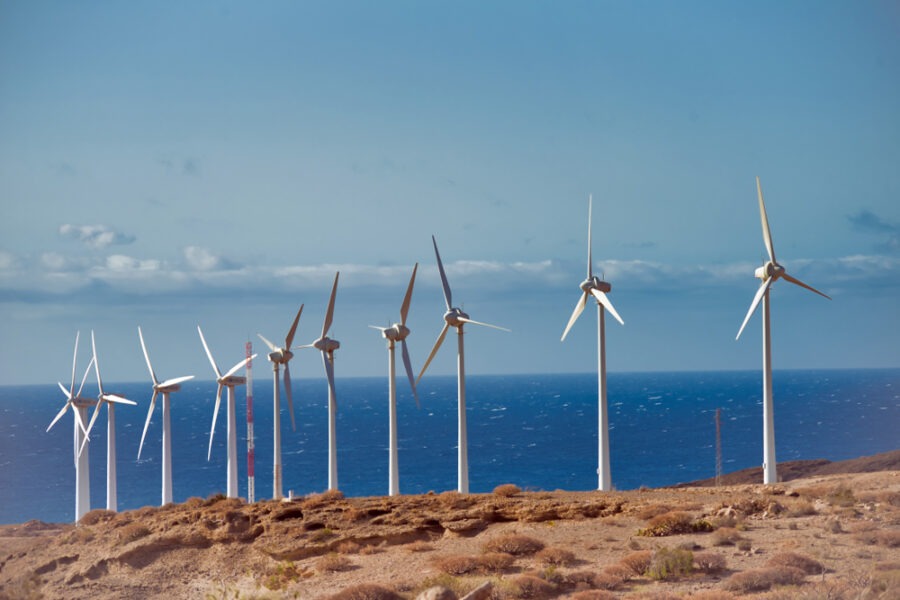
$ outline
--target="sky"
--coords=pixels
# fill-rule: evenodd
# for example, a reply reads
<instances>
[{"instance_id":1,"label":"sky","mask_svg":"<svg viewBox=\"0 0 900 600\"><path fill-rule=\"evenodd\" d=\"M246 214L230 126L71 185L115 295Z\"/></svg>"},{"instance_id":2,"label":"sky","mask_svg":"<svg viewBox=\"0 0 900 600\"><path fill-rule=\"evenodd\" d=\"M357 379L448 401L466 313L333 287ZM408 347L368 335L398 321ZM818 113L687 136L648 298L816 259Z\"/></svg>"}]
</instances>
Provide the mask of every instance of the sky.
<instances>
[{"instance_id":1,"label":"sky","mask_svg":"<svg viewBox=\"0 0 900 600\"><path fill-rule=\"evenodd\" d=\"M75 333L80 330L79 371L90 358L89 331L94 330L104 381L139 381L148 377L136 332L141 325L158 375L213 377L195 328L200 324L223 371L242 358L247 339L282 340L300 304L305 305L295 344L317 339L335 272L341 271L331 336L341 341L335 376L385 376L388 354L378 332L367 327L396 321L414 263L420 264L408 322L413 366L419 370L442 327L444 304L430 236L436 236L456 303L475 319L512 329L466 328L468 374L592 372L597 363L595 310L587 310L564 342L559 342L587 268L587 207L593 195L593 270L612 284L610 298L626 325L607 320L607 363L610 371L760 369L761 319L757 313L738 342L734 338L759 284L753 272L765 259L754 177L760 176L777 256L789 273L833 297L831 302L781 280L772 292L773 361L776 369L900 367L900 6L895 2L318 2L38 2L5 0L0 7L0 384L47 384L69 379ZM322 377L321 359L307 350L291 363L294 379ZM429 368L429 374L454 374L457 363L451 337Z\"/></svg>"}]
</instances>

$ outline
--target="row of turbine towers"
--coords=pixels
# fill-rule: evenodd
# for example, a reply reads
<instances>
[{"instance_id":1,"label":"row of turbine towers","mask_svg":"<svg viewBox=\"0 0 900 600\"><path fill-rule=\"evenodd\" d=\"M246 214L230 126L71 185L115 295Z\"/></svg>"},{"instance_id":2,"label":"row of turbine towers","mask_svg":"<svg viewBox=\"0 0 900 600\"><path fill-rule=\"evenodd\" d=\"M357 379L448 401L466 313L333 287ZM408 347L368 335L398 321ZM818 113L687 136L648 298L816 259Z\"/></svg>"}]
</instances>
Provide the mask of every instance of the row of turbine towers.
<instances>
[{"instance_id":1,"label":"row of turbine towers","mask_svg":"<svg viewBox=\"0 0 900 600\"><path fill-rule=\"evenodd\" d=\"M452 293L434 236L432 237L446 308L443 327L418 376L414 376L406 340L410 332L406 325L418 264L414 267L400 310L400 321L387 327L369 326L380 331L387 344L389 359L389 495L399 495L396 407L395 346L400 342L402 360L414 398L419 406L417 386L445 339L451 326L457 330L458 426L458 472L457 491L469 493L467 448L464 325L471 324L509 331L505 328L473 320L452 302ZM76 337L70 388L59 385L66 397L66 403L50 424L48 431L70 408L73 412L74 459L76 472L76 522L90 509L88 455L84 450L90 439L90 432L103 404L107 404L107 510L116 510L115 431L115 405L120 404L137 405L134 401L103 391L95 338L92 331L92 356L77 392L75 391L78 333ZM280 420L282 367L283 382L292 428L296 427L293 409L290 364L294 350L313 348L321 352L328 388L328 490L337 489L336 397L334 378L334 353L341 343L329 337L339 277L336 273L320 337L306 345L292 346L304 305L300 306L281 347L258 334L270 351L267 357L273 367L273 499L283 499ZM754 272L762 280L735 339L740 336L757 307L762 303L763 323L763 482L768 485L777 482L773 411L769 292L772 284L781 278L830 299L827 295L789 275L776 259L760 183L758 176L756 180L763 237L769 260ZM598 339L598 491L612 491L610 460L606 373L605 313L609 312L620 324L625 323L608 298L612 286L592 273L592 197L589 196L587 277L580 285L581 294L561 336L563 342L592 297L597 303ZM235 374L258 355L249 356L222 374L198 325L198 334L216 376L217 388L208 452L209 461L223 388L227 388L227 497L238 497L237 466L237 429L234 387L246 384L246 378ZM182 384L194 375L159 381L152 366L142 332L138 326L139 339L152 381L153 391L138 452L140 456L158 396L162 394L162 505L172 502L172 471L170 394L179 391ZM93 367L99 390L97 399L81 396L88 375ZM87 411L93 405L94 413L86 426Z\"/></svg>"}]
</instances>

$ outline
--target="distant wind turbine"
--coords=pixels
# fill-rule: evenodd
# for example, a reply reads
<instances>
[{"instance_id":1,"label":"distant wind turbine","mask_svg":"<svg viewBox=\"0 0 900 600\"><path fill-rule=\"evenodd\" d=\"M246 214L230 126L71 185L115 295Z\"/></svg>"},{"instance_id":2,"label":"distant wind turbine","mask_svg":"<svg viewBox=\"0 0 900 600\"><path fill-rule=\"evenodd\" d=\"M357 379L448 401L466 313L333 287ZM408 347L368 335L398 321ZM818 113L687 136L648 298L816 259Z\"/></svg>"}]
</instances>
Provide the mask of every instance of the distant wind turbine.
<instances>
[{"instance_id":1,"label":"distant wind turbine","mask_svg":"<svg viewBox=\"0 0 900 600\"><path fill-rule=\"evenodd\" d=\"M221 392L223 387L227 387L227 498L238 498L237 462L237 430L234 386L246 384L246 377L233 375L258 355L254 354L240 361L223 375L216 363L209 349L201 329L198 324L198 330L204 349L217 377L217 392L211 429L208 453L208 461L211 457L211 452L216 422L221 400Z\"/></svg>"},{"instance_id":2,"label":"distant wind turbine","mask_svg":"<svg viewBox=\"0 0 900 600\"><path fill-rule=\"evenodd\" d=\"M403 363L418 407L419 402L406 341L410 331L405 325L409 309L418 263L416 263L400 311L400 322L385 328L370 325L371 328L379 330L386 340L389 354L389 495L394 496L399 494L398 453L396 404L395 363L394 349L396 341L401 343Z\"/></svg>"},{"instance_id":3,"label":"distant wind turbine","mask_svg":"<svg viewBox=\"0 0 900 600\"><path fill-rule=\"evenodd\" d=\"M763 412L764 446L763 468L764 484L773 484L777 482L773 405L770 324L770 300L769 293L771 285L777 280L781 278L831 300L831 298L825 294L789 275L776 259L759 177L757 175L756 180L763 238L770 259L762 267L756 268L755 277L762 281L736 337L738 339L758 305L762 300L763 328Z\"/></svg>"},{"instance_id":4,"label":"distant wind turbine","mask_svg":"<svg viewBox=\"0 0 900 600\"><path fill-rule=\"evenodd\" d=\"M598 450L598 490L603 491L612 491L610 464L606 372L605 329L605 310L609 311L615 319L624 325L623 321L614 308L607 295L611 290L610 284L592 274L592 235L591 231L592 209L592 195L589 199L587 278L580 285L582 293L562 335L561 342L565 339L572 326L584 310L591 295L597 302L598 326L598 393L599 415Z\"/></svg>"},{"instance_id":5,"label":"distant wind turbine","mask_svg":"<svg viewBox=\"0 0 900 600\"><path fill-rule=\"evenodd\" d=\"M505 331L511 330L472 320L460 309L452 306L452 297L451 292L434 236L432 236L433 243L443 288L445 302L447 310L443 316L445 323L428 358L425 363L416 381L418 383L443 342L448 331L451 326L457 328L458 338L458 488L459 493L469 493L466 417L465 372L463 326L467 323L489 327Z\"/></svg>"},{"instance_id":6,"label":"distant wind turbine","mask_svg":"<svg viewBox=\"0 0 900 600\"><path fill-rule=\"evenodd\" d=\"M70 408L73 413L73 458L76 476L75 511L75 522L79 521L82 516L90 511L89 453L80 451L84 442L89 440L85 423L87 418L87 409L97 403L95 399L81 397L81 393L88 375L93 365L93 358L89 363L86 369L77 393L74 389L79 335L77 331L73 356L71 383L68 390L60 381L58 385L66 397L66 403L51 422L46 431L48 432Z\"/></svg>"},{"instance_id":7,"label":"distant wind turbine","mask_svg":"<svg viewBox=\"0 0 900 600\"><path fill-rule=\"evenodd\" d=\"M193 375L180 377L160 382L157 377L152 366L140 326L138 328L140 342L153 385L153 392L141 438L138 455L139 460L158 394L162 394L162 415L163 419L162 430L162 506L173 502L171 430L170 405L170 393L179 391L183 382L193 379Z\"/></svg>"},{"instance_id":8,"label":"distant wind turbine","mask_svg":"<svg viewBox=\"0 0 900 600\"><path fill-rule=\"evenodd\" d=\"M88 436L104 403L107 405L107 501L106 510L117 512L117 483L116 460L115 415L115 404L136 405L136 402L115 394L108 393L104 391L97 354L94 332L92 330L91 335L94 368L98 386L98 401L87 429Z\"/></svg>"},{"instance_id":9,"label":"distant wind turbine","mask_svg":"<svg viewBox=\"0 0 900 600\"><path fill-rule=\"evenodd\" d=\"M292 389L289 362L295 355L291 352L291 348L303 307L302 303L285 338L284 346L280 348L276 346L262 335L258 334L260 338L269 348L268 360L273 364L273 485L273 499L283 499L281 444L281 436L279 366L284 364L284 384L291 421L292 430L296 430L295 420L292 399Z\"/></svg>"}]
</instances>

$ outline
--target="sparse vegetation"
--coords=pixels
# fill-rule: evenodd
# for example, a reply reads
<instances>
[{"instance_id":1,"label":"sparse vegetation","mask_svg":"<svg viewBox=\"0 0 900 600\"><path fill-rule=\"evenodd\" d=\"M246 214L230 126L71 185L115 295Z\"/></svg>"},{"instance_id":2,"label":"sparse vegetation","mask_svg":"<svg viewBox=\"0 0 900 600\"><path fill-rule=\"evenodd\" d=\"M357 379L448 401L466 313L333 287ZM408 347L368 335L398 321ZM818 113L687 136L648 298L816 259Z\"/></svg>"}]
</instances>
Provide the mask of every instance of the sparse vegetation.
<instances>
[{"instance_id":1,"label":"sparse vegetation","mask_svg":"<svg viewBox=\"0 0 900 600\"><path fill-rule=\"evenodd\" d=\"M352 562L345 556L334 553L329 553L319 558L315 565L316 570L322 573L345 571L352 567Z\"/></svg>"},{"instance_id":2,"label":"sparse vegetation","mask_svg":"<svg viewBox=\"0 0 900 600\"><path fill-rule=\"evenodd\" d=\"M549 547L539 551L535 557L545 565L564 566L568 566L574 563L576 557L574 553L563 548L555 547Z\"/></svg>"},{"instance_id":3,"label":"sparse vegetation","mask_svg":"<svg viewBox=\"0 0 900 600\"><path fill-rule=\"evenodd\" d=\"M517 556L525 556L534 554L544 548L544 544L540 541L534 538L522 535L512 534L508 534L488 540L482 547L483 552L500 552Z\"/></svg>"},{"instance_id":4,"label":"sparse vegetation","mask_svg":"<svg viewBox=\"0 0 900 600\"><path fill-rule=\"evenodd\" d=\"M736 573L723 583L726 590L742 594L765 591L777 585L798 585L804 581L805 575L801 570L791 567L767 567L763 568L752 569Z\"/></svg>"},{"instance_id":5,"label":"sparse vegetation","mask_svg":"<svg viewBox=\"0 0 900 600\"><path fill-rule=\"evenodd\" d=\"M834 488L827 494L825 499L833 506L840 507L852 507L857 501L852 490L844 484L841 484Z\"/></svg>"},{"instance_id":6,"label":"sparse vegetation","mask_svg":"<svg viewBox=\"0 0 900 600\"><path fill-rule=\"evenodd\" d=\"M328 600L403 600L403 597L393 591L378 585L370 584L366 583L353 586L345 589L338 593L328 597Z\"/></svg>"},{"instance_id":7,"label":"sparse vegetation","mask_svg":"<svg viewBox=\"0 0 900 600\"><path fill-rule=\"evenodd\" d=\"M720 546L733 545L744 538L736 529L729 527L723 527L718 529L712 533L712 544L715 546Z\"/></svg>"},{"instance_id":8,"label":"sparse vegetation","mask_svg":"<svg viewBox=\"0 0 900 600\"><path fill-rule=\"evenodd\" d=\"M409 552L418 553L425 552L429 552L434 550L434 546L431 544L422 540L419 540L405 546Z\"/></svg>"},{"instance_id":9,"label":"sparse vegetation","mask_svg":"<svg viewBox=\"0 0 900 600\"><path fill-rule=\"evenodd\" d=\"M809 557L793 552L781 552L774 555L767 561L767 565L771 567L777 567L779 566L796 568L808 575L814 575L823 573L825 569L821 563Z\"/></svg>"},{"instance_id":10,"label":"sparse vegetation","mask_svg":"<svg viewBox=\"0 0 900 600\"><path fill-rule=\"evenodd\" d=\"M653 553L647 550L643 550L630 553L620 560L620 564L631 570L636 575L640 576L644 574L649 566Z\"/></svg>"},{"instance_id":11,"label":"sparse vegetation","mask_svg":"<svg viewBox=\"0 0 900 600\"><path fill-rule=\"evenodd\" d=\"M515 484L507 483L509 484L501 484L494 488L493 494L504 497L511 497L521 493L521 489Z\"/></svg>"},{"instance_id":12,"label":"sparse vegetation","mask_svg":"<svg viewBox=\"0 0 900 600\"><path fill-rule=\"evenodd\" d=\"M659 537L698 532L712 531L714 527L709 521L703 520L695 520L687 513L679 511L674 511L655 516L650 519L647 527L638 531L636 535L647 537Z\"/></svg>"},{"instance_id":13,"label":"sparse vegetation","mask_svg":"<svg viewBox=\"0 0 900 600\"><path fill-rule=\"evenodd\" d=\"M694 564L698 570L707 573L717 573L723 571L726 567L726 558L717 552L709 551L702 551L693 554Z\"/></svg>"},{"instance_id":14,"label":"sparse vegetation","mask_svg":"<svg viewBox=\"0 0 900 600\"><path fill-rule=\"evenodd\" d=\"M137 540L150 534L150 530L144 525L138 522L134 522L125 525L116 531L116 539L122 544L127 544Z\"/></svg>"},{"instance_id":15,"label":"sparse vegetation","mask_svg":"<svg viewBox=\"0 0 900 600\"><path fill-rule=\"evenodd\" d=\"M549 598L556 595L557 587L553 584L533 575L524 574L526 575L520 575L512 579L508 587L501 591L501 598L518 599L536 599Z\"/></svg>"},{"instance_id":16,"label":"sparse vegetation","mask_svg":"<svg viewBox=\"0 0 900 600\"><path fill-rule=\"evenodd\" d=\"M679 578L690 574L693 568L694 559L692 551L679 548L669 548L663 547L654 552L647 570L646 575L652 579L659 580L667 580Z\"/></svg>"}]
</instances>

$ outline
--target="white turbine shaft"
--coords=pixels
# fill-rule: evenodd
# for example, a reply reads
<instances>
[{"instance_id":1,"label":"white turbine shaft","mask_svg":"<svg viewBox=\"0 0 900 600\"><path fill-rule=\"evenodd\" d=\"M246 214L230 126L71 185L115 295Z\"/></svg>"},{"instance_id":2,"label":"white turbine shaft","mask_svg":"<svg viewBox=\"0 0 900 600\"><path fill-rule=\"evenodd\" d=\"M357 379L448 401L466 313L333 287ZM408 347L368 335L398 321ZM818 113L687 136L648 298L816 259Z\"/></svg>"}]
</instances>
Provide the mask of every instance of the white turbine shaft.
<instances>
[{"instance_id":1,"label":"white turbine shaft","mask_svg":"<svg viewBox=\"0 0 900 600\"><path fill-rule=\"evenodd\" d=\"M227 496L230 498L238 498L238 473L237 444L237 428L234 386L227 386L227 443L228 447L227 462Z\"/></svg>"},{"instance_id":2,"label":"white turbine shaft","mask_svg":"<svg viewBox=\"0 0 900 600\"><path fill-rule=\"evenodd\" d=\"M329 384L328 401L328 490L338 490L337 450L336 443L336 402L334 386ZM333 382L333 353L328 353L327 355L323 353L323 358L331 367L331 379Z\"/></svg>"},{"instance_id":3,"label":"white turbine shaft","mask_svg":"<svg viewBox=\"0 0 900 600\"><path fill-rule=\"evenodd\" d=\"M173 502L172 463L171 427L170 404L170 395L166 390L162 395L163 430L162 435L162 496L161 501L163 505L169 504Z\"/></svg>"},{"instance_id":4,"label":"white turbine shaft","mask_svg":"<svg viewBox=\"0 0 900 600\"><path fill-rule=\"evenodd\" d=\"M273 387L273 499L278 500L283 499L282 465L281 450L281 431L280 408L279 364L279 363L273 361L274 384Z\"/></svg>"},{"instance_id":5,"label":"white turbine shaft","mask_svg":"<svg viewBox=\"0 0 900 600\"><path fill-rule=\"evenodd\" d=\"M461 324L458 328L458 493L469 494L468 466L467 443L466 409L465 371L464 348L464 329Z\"/></svg>"},{"instance_id":6,"label":"white turbine shaft","mask_svg":"<svg viewBox=\"0 0 900 600\"><path fill-rule=\"evenodd\" d=\"M598 491L612 491L611 477L607 395L605 347L605 308L598 303L597 309L598 319L598 472Z\"/></svg>"},{"instance_id":7,"label":"white turbine shaft","mask_svg":"<svg viewBox=\"0 0 900 600\"><path fill-rule=\"evenodd\" d=\"M394 496L399 495L398 452L397 429L396 400L395 367L395 343L391 340L389 340L389 427L389 495Z\"/></svg>"},{"instance_id":8,"label":"white turbine shaft","mask_svg":"<svg viewBox=\"0 0 900 600\"><path fill-rule=\"evenodd\" d=\"M76 480L75 522L78 522L90 509L90 485L89 462L89 452L79 452L86 436L79 423L87 421L87 406L80 403L74 407L79 417L74 420L74 445Z\"/></svg>"},{"instance_id":9,"label":"white turbine shaft","mask_svg":"<svg viewBox=\"0 0 900 600\"><path fill-rule=\"evenodd\" d=\"M774 417L774 406L773 401L772 378L771 343L770 322L770 293L768 289L764 296L762 305L763 329L763 387L764 455L763 467L764 477L764 484L777 484L777 474L775 448Z\"/></svg>"},{"instance_id":10,"label":"white turbine shaft","mask_svg":"<svg viewBox=\"0 0 900 600\"><path fill-rule=\"evenodd\" d=\"M115 404L110 401L107 405L108 412L107 443L107 488L106 509L113 512L117 511L116 443L115 434Z\"/></svg>"}]
</instances>

